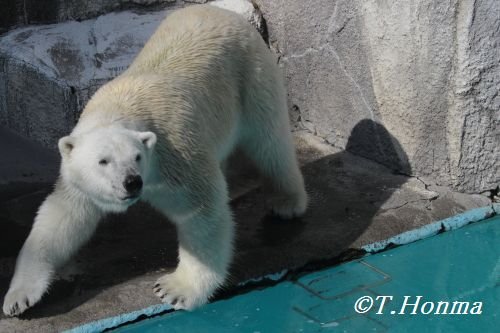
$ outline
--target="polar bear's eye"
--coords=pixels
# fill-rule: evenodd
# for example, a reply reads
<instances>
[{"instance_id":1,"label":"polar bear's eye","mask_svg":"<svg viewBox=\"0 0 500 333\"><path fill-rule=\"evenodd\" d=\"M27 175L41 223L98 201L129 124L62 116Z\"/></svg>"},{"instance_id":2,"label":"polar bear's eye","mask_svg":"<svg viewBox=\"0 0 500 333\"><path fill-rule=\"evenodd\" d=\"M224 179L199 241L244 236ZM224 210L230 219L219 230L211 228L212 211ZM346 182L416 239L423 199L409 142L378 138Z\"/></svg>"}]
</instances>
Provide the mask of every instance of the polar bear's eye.
<instances>
[{"instance_id":1,"label":"polar bear's eye","mask_svg":"<svg viewBox=\"0 0 500 333\"><path fill-rule=\"evenodd\" d=\"M99 161L99 165L104 166L105 166L109 163L107 159L102 159Z\"/></svg>"},{"instance_id":2,"label":"polar bear's eye","mask_svg":"<svg viewBox=\"0 0 500 333\"><path fill-rule=\"evenodd\" d=\"M135 159L138 163L141 159L141 155L139 154L138 153Z\"/></svg>"}]
</instances>

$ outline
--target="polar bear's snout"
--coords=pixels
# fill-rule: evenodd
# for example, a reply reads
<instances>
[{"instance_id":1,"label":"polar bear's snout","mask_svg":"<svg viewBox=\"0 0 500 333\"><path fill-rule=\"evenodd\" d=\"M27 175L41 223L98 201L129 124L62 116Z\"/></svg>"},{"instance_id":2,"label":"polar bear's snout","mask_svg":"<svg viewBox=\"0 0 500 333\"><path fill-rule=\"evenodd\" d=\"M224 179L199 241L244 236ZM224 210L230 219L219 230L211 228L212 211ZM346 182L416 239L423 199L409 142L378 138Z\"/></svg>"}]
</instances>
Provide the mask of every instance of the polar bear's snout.
<instances>
[{"instance_id":1,"label":"polar bear's snout","mask_svg":"<svg viewBox=\"0 0 500 333\"><path fill-rule=\"evenodd\" d=\"M141 176L139 175L127 175L123 183L123 186L127 192L127 196L123 199L132 199L136 198L140 195L143 185L143 181Z\"/></svg>"}]
</instances>

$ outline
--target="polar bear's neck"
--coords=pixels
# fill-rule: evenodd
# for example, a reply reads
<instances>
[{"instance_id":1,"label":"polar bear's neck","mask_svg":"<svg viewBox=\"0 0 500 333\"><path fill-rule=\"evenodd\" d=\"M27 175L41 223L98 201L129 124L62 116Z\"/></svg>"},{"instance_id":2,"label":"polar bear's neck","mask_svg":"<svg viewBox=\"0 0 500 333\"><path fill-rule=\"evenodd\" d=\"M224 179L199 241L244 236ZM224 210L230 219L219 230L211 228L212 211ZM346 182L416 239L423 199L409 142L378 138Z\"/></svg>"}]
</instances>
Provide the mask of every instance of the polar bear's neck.
<instances>
[{"instance_id":1,"label":"polar bear's neck","mask_svg":"<svg viewBox=\"0 0 500 333\"><path fill-rule=\"evenodd\" d=\"M101 87L87 104L73 133L81 133L90 131L97 128L113 126L136 130L143 130L145 127L139 114L144 113L144 107L147 103L143 101L141 90L145 89L146 82L142 79L131 77L126 77L122 78L118 78Z\"/></svg>"}]
</instances>

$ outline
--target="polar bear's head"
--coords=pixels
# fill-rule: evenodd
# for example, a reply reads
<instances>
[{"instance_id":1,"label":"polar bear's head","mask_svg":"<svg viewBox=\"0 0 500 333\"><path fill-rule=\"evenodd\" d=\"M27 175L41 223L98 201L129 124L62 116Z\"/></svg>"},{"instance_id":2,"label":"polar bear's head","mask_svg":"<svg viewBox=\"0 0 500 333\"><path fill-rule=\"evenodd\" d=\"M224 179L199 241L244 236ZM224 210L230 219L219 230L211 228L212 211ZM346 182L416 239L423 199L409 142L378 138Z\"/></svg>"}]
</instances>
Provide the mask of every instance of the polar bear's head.
<instances>
[{"instance_id":1,"label":"polar bear's head","mask_svg":"<svg viewBox=\"0 0 500 333\"><path fill-rule=\"evenodd\" d=\"M58 145L62 157L61 174L65 182L70 184L89 196L93 202L106 211L120 212L125 210L139 199L142 192L143 183L147 180L151 167L153 149L156 142L156 135L151 132L141 132L120 128L102 128L82 134L69 136L61 138Z\"/></svg>"}]
</instances>

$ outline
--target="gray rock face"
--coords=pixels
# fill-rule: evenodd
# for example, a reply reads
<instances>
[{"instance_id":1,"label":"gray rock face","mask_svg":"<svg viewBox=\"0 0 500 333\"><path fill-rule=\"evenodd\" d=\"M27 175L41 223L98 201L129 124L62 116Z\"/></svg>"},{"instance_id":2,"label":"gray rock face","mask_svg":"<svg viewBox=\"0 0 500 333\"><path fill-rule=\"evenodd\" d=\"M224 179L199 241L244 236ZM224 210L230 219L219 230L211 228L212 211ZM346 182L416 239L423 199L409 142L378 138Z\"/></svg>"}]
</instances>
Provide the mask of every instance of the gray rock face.
<instances>
[{"instance_id":1,"label":"gray rock face","mask_svg":"<svg viewBox=\"0 0 500 333\"><path fill-rule=\"evenodd\" d=\"M166 14L167 10L145 14L138 14L130 12L112 13L95 19L80 22L72 21L55 25L22 28L9 32L0 41L0 123L21 134L41 142L46 146L54 148L59 137L68 133L75 124L82 109L90 97L101 85L124 71Z\"/></svg>"},{"instance_id":2,"label":"gray rock face","mask_svg":"<svg viewBox=\"0 0 500 333\"><path fill-rule=\"evenodd\" d=\"M280 63L284 68L288 83L290 111L296 128L305 128L337 147L345 148L352 129L366 118L381 125L364 128L367 141L371 141L371 149L358 150L356 146L348 147L351 151L382 163L403 173L429 177L444 185L466 192L480 192L497 187L500 182L500 94L500 3L494 0L438 2L429 0L407 0L395 2L336 0L319 0L310 2L277 0L256 0L267 22L271 46L280 54ZM395 155L389 157L386 147L388 143L382 140L381 130L388 130L400 143Z\"/></svg>"},{"instance_id":3,"label":"gray rock face","mask_svg":"<svg viewBox=\"0 0 500 333\"><path fill-rule=\"evenodd\" d=\"M481 192L496 188L500 182L500 95L500 3L494 0L437 2L430 0L404 0L394 4L379 1L321 0L312 1L256 0L267 21L271 47L278 53L287 78L290 111L295 129L305 129L334 145L381 163L401 173L427 177L441 184L465 192ZM73 21L52 25L20 28L9 32L0 39L0 123L49 147L55 147L56 139L71 129L85 103L100 85L122 72L129 64L162 18L173 8L189 3L207 2L202 0L65 1L53 1L59 3L50 13L57 13L56 21L72 18L77 19L95 16L110 10L132 7L150 9L171 3L167 10L146 13L121 12L79 22ZM259 11L247 0L213 1L218 6L240 12L262 32L266 29L260 20ZM354 130L363 140L348 145L349 137ZM28 17L34 1L25 1Z\"/></svg>"},{"instance_id":4,"label":"gray rock face","mask_svg":"<svg viewBox=\"0 0 500 333\"><path fill-rule=\"evenodd\" d=\"M461 190L477 189L481 190L491 188L500 183L500 31L500 2L493 0L467 1L459 6L458 15L456 57L454 65L453 92L450 98L450 109L449 130L453 133L455 138L462 138L451 143L455 153L452 157L452 168L458 170L454 175Z\"/></svg>"},{"instance_id":5,"label":"gray rock face","mask_svg":"<svg viewBox=\"0 0 500 333\"><path fill-rule=\"evenodd\" d=\"M19 26L33 24L53 23L71 20L83 20L96 17L110 12L128 9L143 10L162 9L169 5L180 5L194 1L170 0L88 0L84 1L78 0L6 0L2 2L2 11L0 11L0 33L14 26ZM207 1L201 0L200 2Z\"/></svg>"}]
</instances>

